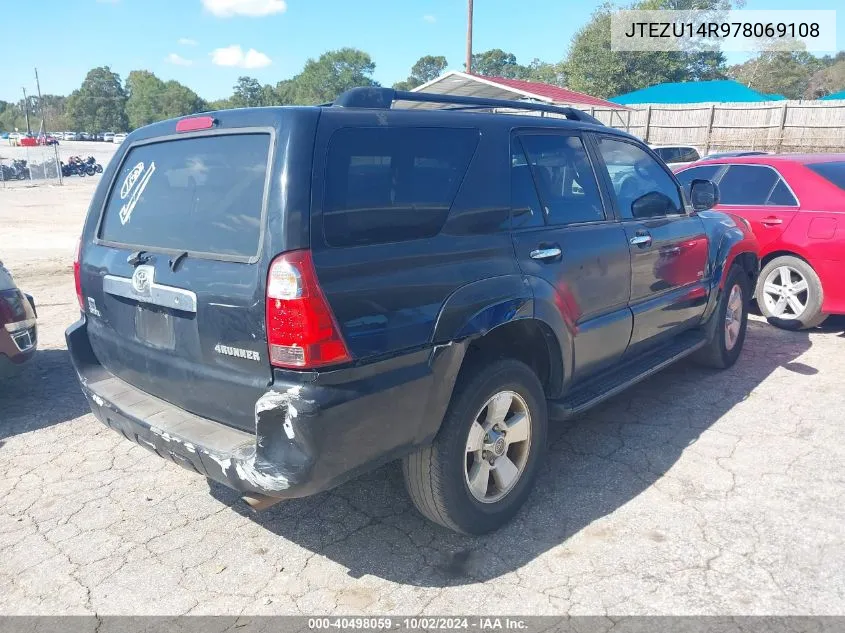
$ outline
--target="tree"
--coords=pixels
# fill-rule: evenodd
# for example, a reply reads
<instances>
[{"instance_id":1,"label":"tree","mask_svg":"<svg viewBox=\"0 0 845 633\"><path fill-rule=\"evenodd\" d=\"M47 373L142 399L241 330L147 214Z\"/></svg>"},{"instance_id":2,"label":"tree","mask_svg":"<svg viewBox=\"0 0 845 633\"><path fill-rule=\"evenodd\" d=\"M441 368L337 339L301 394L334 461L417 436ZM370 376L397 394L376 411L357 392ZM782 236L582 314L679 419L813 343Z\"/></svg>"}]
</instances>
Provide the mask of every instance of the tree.
<instances>
[{"instance_id":1,"label":"tree","mask_svg":"<svg viewBox=\"0 0 845 633\"><path fill-rule=\"evenodd\" d=\"M427 55L422 57L412 66L411 70L410 77L420 82L420 84L426 83L435 79L442 74L448 64L447 59L443 56L435 56Z\"/></svg>"},{"instance_id":2,"label":"tree","mask_svg":"<svg viewBox=\"0 0 845 633\"><path fill-rule=\"evenodd\" d=\"M472 73L480 75L494 77L514 78L517 79L525 78L527 74L527 69L517 63L515 55L504 51L500 49L493 49L472 55Z\"/></svg>"},{"instance_id":3,"label":"tree","mask_svg":"<svg viewBox=\"0 0 845 633\"><path fill-rule=\"evenodd\" d=\"M841 61L835 62L823 69L816 72L810 79L808 88L804 96L807 98L814 99L845 90L845 55Z\"/></svg>"},{"instance_id":4,"label":"tree","mask_svg":"<svg viewBox=\"0 0 845 633\"><path fill-rule=\"evenodd\" d=\"M245 76L240 76L234 88L234 92L230 100L233 107L237 108L248 107L255 107L263 105L263 99L264 95L261 84L256 79Z\"/></svg>"},{"instance_id":5,"label":"tree","mask_svg":"<svg viewBox=\"0 0 845 633\"><path fill-rule=\"evenodd\" d=\"M71 125L81 130L91 132L110 130L123 131L127 129L127 116L125 111L126 97L119 75L111 71L108 66L93 68L87 75L81 86L70 95L67 102L67 112Z\"/></svg>"},{"instance_id":6,"label":"tree","mask_svg":"<svg viewBox=\"0 0 845 633\"><path fill-rule=\"evenodd\" d=\"M553 85L566 86L566 77L563 63L548 63L535 58L526 68L526 72L525 79L532 81L545 83Z\"/></svg>"},{"instance_id":7,"label":"tree","mask_svg":"<svg viewBox=\"0 0 845 633\"><path fill-rule=\"evenodd\" d=\"M397 90L411 90L440 76L447 66L448 62L444 56L435 56L427 55L422 57L412 66L410 75L406 80L398 82L392 87Z\"/></svg>"},{"instance_id":8,"label":"tree","mask_svg":"<svg viewBox=\"0 0 845 633\"><path fill-rule=\"evenodd\" d=\"M165 118L161 116L161 100L166 86L154 73L144 70L134 70L129 73L126 82L126 88L127 98L125 106L129 127L134 129Z\"/></svg>"},{"instance_id":9,"label":"tree","mask_svg":"<svg viewBox=\"0 0 845 633\"><path fill-rule=\"evenodd\" d=\"M568 84L571 88L597 96L610 97L659 83L703 79L715 79L725 76L725 58L719 51L661 51L649 52L611 51L611 14L615 6L605 3L597 9L590 21L575 34L565 66ZM633 6L637 9L696 9L716 12L729 8L730 4L724 0L647 0Z\"/></svg>"},{"instance_id":10,"label":"tree","mask_svg":"<svg viewBox=\"0 0 845 633\"><path fill-rule=\"evenodd\" d=\"M754 58L742 64L732 66L728 71L730 76L757 91L767 94L780 94L791 99L800 99L807 93L812 76L824 67L824 61L805 51L764 51Z\"/></svg>"},{"instance_id":11,"label":"tree","mask_svg":"<svg viewBox=\"0 0 845 633\"><path fill-rule=\"evenodd\" d=\"M181 117L190 114L203 111L207 109L207 104L191 89L176 81L171 80L164 83L164 88L160 96L159 107L159 120Z\"/></svg>"},{"instance_id":12,"label":"tree","mask_svg":"<svg viewBox=\"0 0 845 633\"><path fill-rule=\"evenodd\" d=\"M141 70L130 72L126 82L127 99L126 104L126 112L129 125L132 129L158 121L174 118L201 111L207 108L207 104L190 89L175 80L164 82L151 72Z\"/></svg>"},{"instance_id":13,"label":"tree","mask_svg":"<svg viewBox=\"0 0 845 633\"><path fill-rule=\"evenodd\" d=\"M332 101L343 92L354 87L379 85L371 78L375 68L375 64L367 53L353 48L344 48L322 54L317 60L309 59L301 72L291 80L293 85L292 102L298 104L318 104Z\"/></svg>"}]
</instances>

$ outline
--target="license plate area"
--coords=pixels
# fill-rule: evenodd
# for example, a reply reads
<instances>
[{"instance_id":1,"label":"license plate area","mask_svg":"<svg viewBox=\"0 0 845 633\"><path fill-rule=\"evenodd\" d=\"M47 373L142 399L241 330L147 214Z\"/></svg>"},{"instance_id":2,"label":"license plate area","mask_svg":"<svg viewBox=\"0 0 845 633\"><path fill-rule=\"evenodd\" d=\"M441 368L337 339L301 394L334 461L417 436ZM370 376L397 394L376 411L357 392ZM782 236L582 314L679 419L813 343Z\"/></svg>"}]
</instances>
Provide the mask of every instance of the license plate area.
<instances>
[{"instance_id":1,"label":"license plate area","mask_svg":"<svg viewBox=\"0 0 845 633\"><path fill-rule=\"evenodd\" d=\"M155 348L171 350L175 349L175 332L173 315L165 309L150 306L138 305L135 311L135 331L137 339Z\"/></svg>"}]
</instances>

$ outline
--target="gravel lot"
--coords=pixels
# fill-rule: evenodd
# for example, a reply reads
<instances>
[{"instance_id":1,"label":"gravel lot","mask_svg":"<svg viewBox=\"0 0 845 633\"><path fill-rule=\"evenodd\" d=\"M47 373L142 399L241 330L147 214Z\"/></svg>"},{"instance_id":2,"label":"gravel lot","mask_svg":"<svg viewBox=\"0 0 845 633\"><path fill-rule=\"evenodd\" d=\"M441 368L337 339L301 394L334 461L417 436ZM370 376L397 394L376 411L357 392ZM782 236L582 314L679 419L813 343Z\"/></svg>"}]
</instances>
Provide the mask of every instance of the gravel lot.
<instances>
[{"instance_id":1,"label":"gravel lot","mask_svg":"<svg viewBox=\"0 0 845 633\"><path fill-rule=\"evenodd\" d=\"M845 417L842 413L845 321L836 318L812 333L784 333L757 319L750 323L745 352L734 369L716 374L687 363L668 370L571 424L553 426L551 449L537 489L516 521L502 531L483 538L463 538L429 524L416 513L405 496L399 470L394 464L318 497L285 503L253 516L233 494L148 453L100 425L88 412L68 362L62 331L78 315L71 270L73 250L95 179L76 179L66 186L0 189L0 257L39 304L40 353L22 377L0 383L0 613L5 614L288 614L845 614Z\"/></svg>"}]
</instances>

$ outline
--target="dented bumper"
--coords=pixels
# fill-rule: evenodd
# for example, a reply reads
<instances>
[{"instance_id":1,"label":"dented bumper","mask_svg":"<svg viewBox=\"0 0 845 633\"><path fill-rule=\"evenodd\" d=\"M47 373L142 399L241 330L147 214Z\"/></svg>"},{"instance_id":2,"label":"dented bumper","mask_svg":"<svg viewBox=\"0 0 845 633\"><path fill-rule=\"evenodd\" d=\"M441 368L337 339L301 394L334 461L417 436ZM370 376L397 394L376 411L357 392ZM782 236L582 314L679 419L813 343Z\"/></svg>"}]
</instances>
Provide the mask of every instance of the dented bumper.
<instances>
[{"instance_id":1,"label":"dented bumper","mask_svg":"<svg viewBox=\"0 0 845 633\"><path fill-rule=\"evenodd\" d=\"M306 496L325 490L404 454L434 437L444 414L463 352L459 345L421 351L370 366L303 376L277 371L273 385L255 403L255 433L251 433L194 414L151 395L112 375L97 360L89 343L84 318L67 329L66 335L70 356L94 415L104 424L160 456L247 495L260 495L282 499Z\"/></svg>"}]
</instances>

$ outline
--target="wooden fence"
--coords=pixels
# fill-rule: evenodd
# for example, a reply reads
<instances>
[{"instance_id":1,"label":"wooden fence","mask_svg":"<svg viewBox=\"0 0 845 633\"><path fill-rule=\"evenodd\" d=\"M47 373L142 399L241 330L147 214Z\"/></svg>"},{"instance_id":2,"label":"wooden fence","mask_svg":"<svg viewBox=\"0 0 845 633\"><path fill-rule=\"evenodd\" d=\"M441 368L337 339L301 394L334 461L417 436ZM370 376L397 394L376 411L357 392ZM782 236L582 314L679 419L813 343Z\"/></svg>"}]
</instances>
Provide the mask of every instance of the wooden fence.
<instances>
[{"instance_id":1,"label":"wooden fence","mask_svg":"<svg viewBox=\"0 0 845 633\"><path fill-rule=\"evenodd\" d=\"M649 104L631 106L629 110L617 110L593 108L588 111L605 124L628 131L651 144L682 144L696 146L705 153L723 150L755 149L771 152L845 152L845 100L825 101L780 101L757 103L722 103L681 105Z\"/></svg>"}]
</instances>

